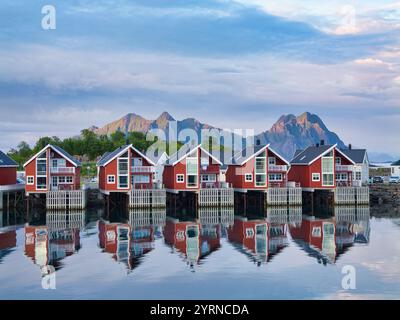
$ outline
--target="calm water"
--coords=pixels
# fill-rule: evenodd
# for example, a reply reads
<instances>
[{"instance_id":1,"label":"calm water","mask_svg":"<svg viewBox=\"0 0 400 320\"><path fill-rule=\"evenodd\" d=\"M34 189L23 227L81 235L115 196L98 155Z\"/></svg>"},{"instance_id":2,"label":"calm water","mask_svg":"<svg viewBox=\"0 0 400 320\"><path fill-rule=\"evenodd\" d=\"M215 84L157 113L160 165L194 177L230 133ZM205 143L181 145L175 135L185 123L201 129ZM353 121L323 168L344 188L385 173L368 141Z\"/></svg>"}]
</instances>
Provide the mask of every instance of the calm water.
<instances>
[{"instance_id":1,"label":"calm water","mask_svg":"<svg viewBox=\"0 0 400 320\"><path fill-rule=\"evenodd\" d=\"M15 213L2 213L0 227L0 299L253 299L290 299L387 298L400 298L400 219L378 218L370 217L369 208L348 207L308 215L301 208L285 209L271 209L264 213L223 211L209 209L195 213L175 213L134 211L127 213L112 213L106 216L102 212L42 213L21 214ZM353 265L356 271L356 290L342 290L342 266ZM42 289L42 279L51 279L48 283L57 285L55 290ZM55 279L44 274L55 267Z\"/></svg>"}]
</instances>

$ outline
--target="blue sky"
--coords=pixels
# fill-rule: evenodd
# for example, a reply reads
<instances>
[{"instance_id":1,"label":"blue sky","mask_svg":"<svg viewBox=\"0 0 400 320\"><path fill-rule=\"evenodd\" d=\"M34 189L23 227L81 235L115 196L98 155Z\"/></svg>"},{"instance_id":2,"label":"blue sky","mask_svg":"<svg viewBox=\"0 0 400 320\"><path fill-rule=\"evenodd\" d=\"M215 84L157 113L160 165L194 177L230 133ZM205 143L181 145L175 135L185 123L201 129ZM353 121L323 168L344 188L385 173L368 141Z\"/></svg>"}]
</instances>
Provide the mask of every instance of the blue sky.
<instances>
[{"instance_id":1,"label":"blue sky","mask_svg":"<svg viewBox=\"0 0 400 320\"><path fill-rule=\"evenodd\" d=\"M270 128L281 114L309 112L317 113L331 130L335 131L347 143L400 157L400 73L400 1L357 1L231 0L146 0L139 1L115 0L42 1L2 0L0 7L0 116L1 149L8 150L22 140L30 142L43 135L70 136L91 125L101 126L131 111L151 119L167 109L176 119L192 117L222 128L253 128L257 133ZM45 31L41 27L41 8L47 4L55 5L57 15L57 29Z\"/></svg>"}]
</instances>

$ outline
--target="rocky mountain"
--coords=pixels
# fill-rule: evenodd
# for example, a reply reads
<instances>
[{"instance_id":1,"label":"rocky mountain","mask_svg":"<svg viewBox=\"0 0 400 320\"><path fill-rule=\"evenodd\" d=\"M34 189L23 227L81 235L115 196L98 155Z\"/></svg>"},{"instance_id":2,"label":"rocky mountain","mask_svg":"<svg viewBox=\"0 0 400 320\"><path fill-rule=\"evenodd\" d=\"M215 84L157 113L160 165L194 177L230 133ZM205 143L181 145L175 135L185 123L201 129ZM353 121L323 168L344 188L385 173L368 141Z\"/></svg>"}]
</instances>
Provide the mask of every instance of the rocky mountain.
<instances>
[{"instance_id":1,"label":"rocky mountain","mask_svg":"<svg viewBox=\"0 0 400 320\"><path fill-rule=\"evenodd\" d=\"M298 116L292 114L286 115L282 115L276 123L268 130L261 133L255 137L263 143L271 143L271 146L288 159L291 159L296 149L301 149L324 140L326 144L333 144L337 143L339 147L345 147L345 145L338 135L327 128L323 122L317 115L306 112ZM177 121L167 112L163 112L156 120L149 120L133 113L129 113L120 119L110 123L100 128L93 126L90 129L97 134L103 134L107 135L119 130L123 132L138 132L147 133L150 129L157 128L164 130L168 133L168 125L170 121ZM199 134L202 129L213 129L222 130L210 125L202 123L193 118L188 118L176 122L178 132L184 129L193 129Z\"/></svg>"},{"instance_id":2,"label":"rocky mountain","mask_svg":"<svg viewBox=\"0 0 400 320\"><path fill-rule=\"evenodd\" d=\"M344 142L339 138L337 134L329 130L317 115L306 112L298 116L291 114L281 116L277 122L268 130L256 136L256 138L261 140L262 143L271 143L271 146L283 155L289 159L291 159L297 149L303 149L313 144L318 143L322 140L324 140L325 144L335 144L337 143L340 148L344 148L345 146Z\"/></svg>"}]
</instances>

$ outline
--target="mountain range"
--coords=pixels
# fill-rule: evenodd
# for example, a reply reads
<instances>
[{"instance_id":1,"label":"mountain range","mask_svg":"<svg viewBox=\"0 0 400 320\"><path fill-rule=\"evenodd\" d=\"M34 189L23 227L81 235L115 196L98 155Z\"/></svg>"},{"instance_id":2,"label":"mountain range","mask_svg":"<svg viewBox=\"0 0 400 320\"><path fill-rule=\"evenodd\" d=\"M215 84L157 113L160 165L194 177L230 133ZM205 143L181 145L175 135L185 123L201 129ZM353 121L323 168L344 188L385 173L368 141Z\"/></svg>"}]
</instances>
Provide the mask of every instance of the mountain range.
<instances>
[{"instance_id":1,"label":"mountain range","mask_svg":"<svg viewBox=\"0 0 400 320\"><path fill-rule=\"evenodd\" d=\"M322 140L327 144L338 144L339 147L344 148L345 144L336 133L329 130L319 116L305 111L302 115L296 116L292 114L286 115L282 115L274 125L269 129L256 135L255 139L263 143L270 143L273 148L290 160L297 149L303 149L310 145L318 143ZM167 112L163 112L156 120L148 120L141 116L134 113L130 113L117 120L107 124L100 128L93 126L89 129L97 134L108 135L116 131L129 132L138 132L147 133L149 130L158 128L164 130L168 133L169 126L168 125L170 121L176 121L177 128L177 132L186 129L193 129L199 134L202 129L215 129L221 132L222 129L201 122L193 118L189 118L182 120L176 120Z\"/></svg>"}]
</instances>

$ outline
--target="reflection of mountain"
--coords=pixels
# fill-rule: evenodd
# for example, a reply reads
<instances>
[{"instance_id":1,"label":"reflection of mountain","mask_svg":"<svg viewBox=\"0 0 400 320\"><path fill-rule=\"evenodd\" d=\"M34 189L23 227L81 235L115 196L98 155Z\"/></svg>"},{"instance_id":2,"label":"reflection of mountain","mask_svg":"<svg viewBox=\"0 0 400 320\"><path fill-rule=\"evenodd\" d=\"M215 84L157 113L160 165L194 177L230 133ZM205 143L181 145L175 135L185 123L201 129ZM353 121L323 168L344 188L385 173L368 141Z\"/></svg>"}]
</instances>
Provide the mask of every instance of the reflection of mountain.
<instances>
[{"instance_id":1,"label":"reflection of mountain","mask_svg":"<svg viewBox=\"0 0 400 320\"><path fill-rule=\"evenodd\" d=\"M277 224L268 222L264 219L248 220L248 218L236 215L234 225L228 229L228 238L230 242L234 244L237 249L248 256L259 265L260 265L269 261L284 248L288 245L287 232L287 225L284 223Z\"/></svg>"},{"instance_id":2,"label":"reflection of mountain","mask_svg":"<svg viewBox=\"0 0 400 320\"><path fill-rule=\"evenodd\" d=\"M301 225L290 227L290 232L293 239L307 254L317 259L319 263L327 264L336 262L340 255L344 254L354 243L368 243L370 230L369 225L369 208L341 207L335 207L335 216L328 218L319 218L315 216L304 216Z\"/></svg>"},{"instance_id":3,"label":"reflection of mountain","mask_svg":"<svg viewBox=\"0 0 400 320\"><path fill-rule=\"evenodd\" d=\"M129 219L126 223L118 222L112 222L101 220L98 223L99 237L99 246L106 252L111 254L114 260L125 264L128 270L132 270L138 266L141 262L142 257L154 249L154 244L155 238L160 233L158 229L165 225L165 211L140 211L132 210L129 214Z\"/></svg>"}]
</instances>

